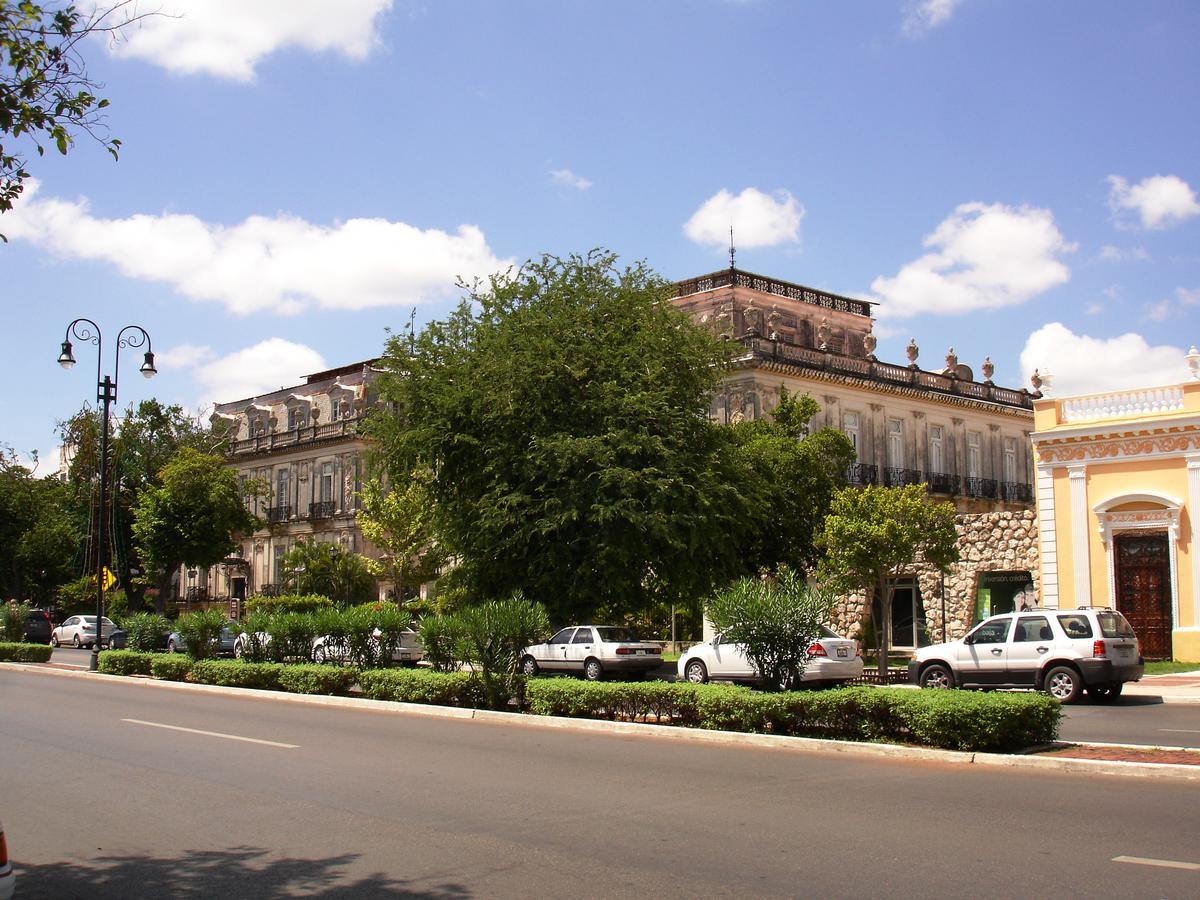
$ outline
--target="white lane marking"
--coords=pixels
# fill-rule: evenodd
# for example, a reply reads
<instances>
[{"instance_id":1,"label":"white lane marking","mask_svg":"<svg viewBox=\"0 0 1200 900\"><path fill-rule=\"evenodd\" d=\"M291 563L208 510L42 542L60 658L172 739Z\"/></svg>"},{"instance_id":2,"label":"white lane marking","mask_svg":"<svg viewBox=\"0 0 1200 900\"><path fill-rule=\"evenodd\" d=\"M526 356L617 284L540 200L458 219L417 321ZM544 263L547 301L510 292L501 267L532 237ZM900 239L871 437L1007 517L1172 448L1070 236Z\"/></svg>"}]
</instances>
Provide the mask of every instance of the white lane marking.
<instances>
[{"instance_id":1,"label":"white lane marking","mask_svg":"<svg viewBox=\"0 0 1200 900\"><path fill-rule=\"evenodd\" d=\"M1113 858L1113 862L1127 863L1158 867L1188 870L1191 871L1200 871L1200 863L1193 863L1178 861L1148 858L1125 856L1120 856Z\"/></svg>"},{"instance_id":2,"label":"white lane marking","mask_svg":"<svg viewBox=\"0 0 1200 900\"><path fill-rule=\"evenodd\" d=\"M1194 729L1159 729L1159 731L1166 732L1175 733L1179 733L1200 734L1200 730Z\"/></svg>"},{"instance_id":3,"label":"white lane marking","mask_svg":"<svg viewBox=\"0 0 1200 900\"><path fill-rule=\"evenodd\" d=\"M229 734L158 723L135 719L125 718L120 721L129 723L200 735L258 744L288 749L298 749L299 745L284 743Z\"/></svg>"}]
</instances>

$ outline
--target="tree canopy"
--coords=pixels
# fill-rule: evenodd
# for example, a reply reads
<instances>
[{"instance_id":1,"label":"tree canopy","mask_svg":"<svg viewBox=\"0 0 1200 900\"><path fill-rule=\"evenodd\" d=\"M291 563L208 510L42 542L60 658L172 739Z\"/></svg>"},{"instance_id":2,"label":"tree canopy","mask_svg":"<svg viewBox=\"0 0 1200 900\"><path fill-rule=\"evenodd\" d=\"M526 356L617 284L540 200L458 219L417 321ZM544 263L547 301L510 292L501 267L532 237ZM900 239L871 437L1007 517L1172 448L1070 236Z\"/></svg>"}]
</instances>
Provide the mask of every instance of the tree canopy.
<instances>
[{"instance_id":1,"label":"tree canopy","mask_svg":"<svg viewBox=\"0 0 1200 900\"><path fill-rule=\"evenodd\" d=\"M670 303L671 287L642 264L619 269L614 255L596 250L586 256L546 257L476 285L446 321L430 323L415 339L393 337L386 347L379 393L392 404L376 414L367 429L378 438L381 460L395 482L422 465L433 473L429 485L439 537L456 560L456 576L480 599L519 591L546 604L554 621L576 620L605 605L639 610L655 599L695 598L730 580L739 568L737 548L730 539L746 515L746 501L724 471L726 442L707 418L709 395L724 371L725 348Z\"/></svg>"},{"instance_id":2,"label":"tree canopy","mask_svg":"<svg viewBox=\"0 0 1200 900\"><path fill-rule=\"evenodd\" d=\"M435 578L447 557L434 532L434 506L430 493L431 472L426 468L411 471L402 481L386 484L379 476L367 478L360 495L361 507L357 514L357 521L364 537L382 553L381 560L367 560L374 575L391 581L396 602L404 602L419 589L422 584Z\"/></svg>"},{"instance_id":3,"label":"tree canopy","mask_svg":"<svg viewBox=\"0 0 1200 900\"><path fill-rule=\"evenodd\" d=\"M283 565L295 593L326 596L340 606L369 602L377 599L376 582L365 557L349 552L334 544L324 544L309 540L300 540L284 556Z\"/></svg>"},{"instance_id":4,"label":"tree canopy","mask_svg":"<svg viewBox=\"0 0 1200 900\"><path fill-rule=\"evenodd\" d=\"M953 505L945 502L934 503L929 500L923 486L885 487L871 485L863 488L844 488L835 493L819 539L826 552L818 568L818 575L828 587L840 591L864 590L869 599L873 590L878 592L882 618L877 624L880 669L886 669L891 617L891 600L889 588L892 580L920 557L927 563L943 571L959 558Z\"/></svg>"},{"instance_id":5,"label":"tree canopy","mask_svg":"<svg viewBox=\"0 0 1200 900\"><path fill-rule=\"evenodd\" d=\"M82 539L77 518L73 512L71 492L59 478L37 478L34 472L19 463L11 449L4 448L0 453L0 588L7 597L30 598L43 605L52 601L55 587L72 579L77 573L76 564Z\"/></svg>"}]
</instances>

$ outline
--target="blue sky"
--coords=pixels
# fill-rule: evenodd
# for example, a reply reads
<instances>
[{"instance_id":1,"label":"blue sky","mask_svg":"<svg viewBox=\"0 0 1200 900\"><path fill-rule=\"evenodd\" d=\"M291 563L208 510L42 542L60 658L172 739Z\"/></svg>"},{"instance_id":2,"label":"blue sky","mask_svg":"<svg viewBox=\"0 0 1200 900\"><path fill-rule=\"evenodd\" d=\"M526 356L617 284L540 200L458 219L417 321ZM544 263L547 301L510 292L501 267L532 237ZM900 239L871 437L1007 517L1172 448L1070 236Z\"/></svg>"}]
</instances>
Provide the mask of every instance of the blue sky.
<instances>
[{"instance_id":1,"label":"blue sky","mask_svg":"<svg viewBox=\"0 0 1200 900\"><path fill-rule=\"evenodd\" d=\"M55 424L93 396L94 347L77 347L78 367L65 373L54 363L65 327L76 315L96 319L106 334L103 369L112 371L112 339L123 324L143 324L152 336L161 374L149 383L136 376L136 353L120 361L120 405L152 395L193 409L296 382L302 374L374 356L416 305L418 323L443 315L456 299L455 277L483 274L547 251L560 255L604 245L675 280L725 267L728 224L734 223L739 268L879 302L880 358L902 362L908 338L917 337L924 367L938 369L949 345L975 370L990 355L998 383L1022 387L1035 366L1053 371L1055 391L1073 393L1183 380L1185 352L1200 336L1200 6L1193 2L1018 2L1014 0L880 0L850 3L743 0L483 2L479 0L161 0L165 15L128 30L119 45L87 47L91 69L112 102L108 123L125 147L117 163L84 136L68 157L31 159L37 183L1 221L0 270L7 315L2 441L21 452L53 452Z\"/></svg>"}]
</instances>

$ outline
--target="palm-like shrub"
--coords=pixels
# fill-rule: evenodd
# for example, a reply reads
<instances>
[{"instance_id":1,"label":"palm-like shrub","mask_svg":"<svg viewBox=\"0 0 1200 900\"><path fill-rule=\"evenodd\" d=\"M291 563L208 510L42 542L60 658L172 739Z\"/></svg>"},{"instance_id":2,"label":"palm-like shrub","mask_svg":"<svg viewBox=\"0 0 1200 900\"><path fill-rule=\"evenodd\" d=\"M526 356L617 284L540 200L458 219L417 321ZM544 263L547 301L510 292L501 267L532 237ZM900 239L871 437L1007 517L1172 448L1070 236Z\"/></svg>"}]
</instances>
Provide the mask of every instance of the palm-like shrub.
<instances>
[{"instance_id":1,"label":"palm-like shrub","mask_svg":"<svg viewBox=\"0 0 1200 900\"><path fill-rule=\"evenodd\" d=\"M452 615L430 615L421 620L419 634L423 649L425 661L429 662L435 671L446 673L457 670L459 664L458 647L463 638L462 625L459 619Z\"/></svg>"},{"instance_id":2,"label":"palm-like shrub","mask_svg":"<svg viewBox=\"0 0 1200 900\"><path fill-rule=\"evenodd\" d=\"M228 621L224 613L219 610L213 609L188 613L180 616L176 622L175 627L185 642L188 653L193 660L203 660L215 655L220 634Z\"/></svg>"},{"instance_id":3,"label":"palm-like shrub","mask_svg":"<svg viewBox=\"0 0 1200 900\"><path fill-rule=\"evenodd\" d=\"M788 690L799 685L807 659L807 649L819 635L822 623L827 620L832 603L829 596L809 586L801 575L791 570L782 570L774 579L744 578L715 595L707 605L708 617L724 635L724 639L744 645L746 656L758 671L764 688L771 691Z\"/></svg>"},{"instance_id":4,"label":"palm-like shrub","mask_svg":"<svg viewBox=\"0 0 1200 900\"><path fill-rule=\"evenodd\" d=\"M457 652L463 660L474 665L481 680L490 706L495 709L503 709L514 696L520 706L523 702L523 679L518 673L521 651L537 637L549 631L549 618L543 605L526 600L519 591L507 599L489 602L464 609L455 616L462 627Z\"/></svg>"},{"instance_id":5,"label":"palm-like shrub","mask_svg":"<svg viewBox=\"0 0 1200 900\"><path fill-rule=\"evenodd\" d=\"M9 600L8 602L0 605L0 627L2 627L2 640L10 642L23 642L25 636L24 629L29 616L31 607L28 603L18 603L14 600Z\"/></svg>"}]
</instances>

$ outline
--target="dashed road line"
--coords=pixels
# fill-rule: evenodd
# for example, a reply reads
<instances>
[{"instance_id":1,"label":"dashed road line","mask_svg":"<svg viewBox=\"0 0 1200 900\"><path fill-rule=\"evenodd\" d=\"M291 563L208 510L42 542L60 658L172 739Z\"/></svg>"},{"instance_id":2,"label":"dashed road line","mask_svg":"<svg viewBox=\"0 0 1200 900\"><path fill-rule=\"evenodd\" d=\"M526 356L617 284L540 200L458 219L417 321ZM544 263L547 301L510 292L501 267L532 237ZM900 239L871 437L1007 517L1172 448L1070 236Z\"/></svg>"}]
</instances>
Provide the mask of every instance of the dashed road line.
<instances>
[{"instance_id":1,"label":"dashed road line","mask_svg":"<svg viewBox=\"0 0 1200 900\"><path fill-rule=\"evenodd\" d=\"M1127 856L1113 857L1113 862L1127 863L1147 866L1195 871L1200 871L1200 863L1194 863L1179 861Z\"/></svg>"},{"instance_id":2,"label":"dashed road line","mask_svg":"<svg viewBox=\"0 0 1200 900\"><path fill-rule=\"evenodd\" d=\"M123 718L122 722L136 724L187 733L276 747L286 749L298 749L299 745L284 743L273 741L204 730L128 718Z\"/></svg>"}]
</instances>

